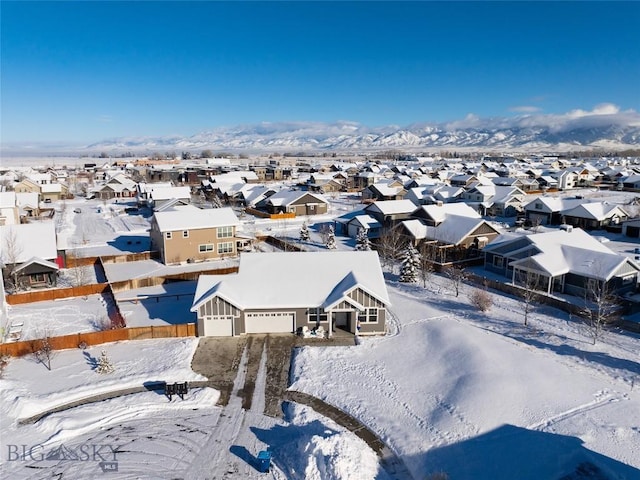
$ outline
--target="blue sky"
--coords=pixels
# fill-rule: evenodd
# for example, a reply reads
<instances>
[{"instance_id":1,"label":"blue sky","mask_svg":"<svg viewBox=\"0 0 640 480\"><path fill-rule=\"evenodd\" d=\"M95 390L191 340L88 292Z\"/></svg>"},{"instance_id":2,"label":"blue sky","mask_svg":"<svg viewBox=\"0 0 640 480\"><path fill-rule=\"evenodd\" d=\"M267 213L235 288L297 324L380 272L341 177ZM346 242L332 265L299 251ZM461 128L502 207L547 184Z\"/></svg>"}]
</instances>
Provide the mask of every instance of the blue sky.
<instances>
[{"instance_id":1,"label":"blue sky","mask_svg":"<svg viewBox=\"0 0 640 480\"><path fill-rule=\"evenodd\" d=\"M482 118L588 109L605 102L640 111L640 2L239 2L1 2L1 112L0 139L3 143L68 141L87 142L122 136L189 135L216 127L264 122L303 121L323 122L352 121L371 126L454 121L471 113Z\"/></svg>"}]
</instances>

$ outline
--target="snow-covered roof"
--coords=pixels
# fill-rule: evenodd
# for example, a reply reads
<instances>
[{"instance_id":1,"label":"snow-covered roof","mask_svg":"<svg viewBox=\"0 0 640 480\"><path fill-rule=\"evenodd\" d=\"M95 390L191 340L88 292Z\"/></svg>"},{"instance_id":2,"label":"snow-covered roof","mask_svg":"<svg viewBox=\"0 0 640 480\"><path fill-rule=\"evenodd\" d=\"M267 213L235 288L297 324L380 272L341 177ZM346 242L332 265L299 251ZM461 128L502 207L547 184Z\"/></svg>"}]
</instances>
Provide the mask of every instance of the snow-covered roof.
<instances>
[{"instance_id":1,"label":"snow-covered roof","mask_svg":"<svg viewBox=\"0 0 640 480\"><path fill-rule=\"evenodd\" d=\"M0 192L0 208L11 208L16 206L17 205L16 196L15 192Z\"/></svg>"},{"instance_id":2,"label":"snow-covered roof","mask_svg":"<svg viewBox=\"0 0 640 480\"><path fill-rule=\"evenodd\" d=\"M199 279L191 311L196 311L200 305L216 295L239 308L245 309L329 307L344 297L355 288L360 288L387 305L390 303L377 252L373 251L336 251L326 252L242 253L238 273L229 275L201 275Z\"/></svg>"},{"instance_id":3,"label":"snow-covered roof","mask_svg":"<svg viewBox=\"0 0 640 480\"><path fill-rule=\"evenodd\" d=\"M33 257L28 260L21 265L15 268L12 272L16 273L24 269L29 266L34 264L38 264L54 270L59 270L58 264L37 257Z\"/></svg>"},{"instance_id":4,"label":"snow-covered roof","mask_svg":"<svg viewBox=\"0 0 640 480\"><path fill-rule=\"evenodd\" d=\"M374 218L369 215L361 214L362 215L357 215L348 222L351 223L355 223L363 228L367 229L376 228L380 228L381 224Z\"/></svg>"},{"instance_id":5,"label":"snow-covered roof","mask_svg":"<svg viewBox=\"0 0 640 480\"><path fill-rule=\"evenodd\" d=\"M540 268L552 276L556 276L571 272L582 276L607 280L618 270L623 263L631 261L625 256L617 254L595 238L579 228L573 228L567 231L562 229L554 231L527 235L525 234L505 236L501 235L484 248L485 252L500 251L502 255L508 258L518 258L512 262L513 266L527 267L528 260L533 260ZM532 246L537 253L532 255L528 251L527 258L518 257L518 252L530 250ZM508 245L512 241L515 249L509 250ZM518 241L522 239L526 242L524 246Z\"/></svg>"},{"instance_id":6,"label":"snow-covered roof","mask_svg":"<svg viewBox=\"0 0 640 480\"><path fill-rule=\"evenodd\" d=\"M239 225L240 222L233 210L229 207L213 209L200 209L191 205L176 205L171 210L154 213L154 217L161 232L183 230L199 229Z\"/></svg>"},{"instance_id":7,"label":"snow-covered roof","mask_svg":"<svg viewBox=\"0 0 640 480\"><path fill-rule=\"evenodd\" d=\"M166 200L174 198L190 198L191 194L191 190L190 187L175 187L171 187L157 188L152 189L149 193L149 198L156 200Z\"/></svg>"},{"instance_id":8,"label":"snow-covered roof","mask_svg":"<svg viewBox=\"0 0 640 480\"><path fill-rule=\"evenodd\" d=\"M42 221L40 222L0 226L0 259L5 262L11 262L11 256L15 256L16 263L22 263L34 257L38 257L47 260L55 259L57 255L56 235L54 222L50 221ZM9 251L8 246L9 243L14 243L13 252Z\"/></svg>"},{"instance_id":9,"label":"snow-covered roof","mask_svg":"<svg viewBox=\"0 0 640 480\"><path fill-rule=\"evenodd\" d=\"M582 204L570 209L562 211L562 214L567 216L576 217L601 221L617 214L621 216L629 216L618 205L602 202L593 202L595 203Z\"/></svg>"},{"instance_id":10,"label":"snow-covered roof","mask_svg":"<svg viewBox=\"0 0 640 480\"><path fill-rule=\"evenodd\" d=\"M328 201L320 194L304 191L300 191L282 190L268 197L266 201L270 204L274 206L284 206L289 205L293 203L303 196L308 195L318 200L319 203L328 203Z\"/></svg>"},{"instance_id":11,"label":"snow-covered roof","mask_svg":"<svg viewBox=\"0 0 640 480\"><path fill-rule=\"evenodd\" d=\"M449 203L425 205L421 206L416 210L421 210L437 223L443 222L447 216L452 215L477 219L480 218L479 213L466 203L461 202L459 203Z\"/></svg>"},{"instance_id":12,"label":"snow-covered roof","mask_svg":"<svg viewBox=\"0 0 640 480\"><path fill-rule=\"evenodd\" d=\"M402 213L411 213L416 209L416 205L410 200L402 199L404 200L395 200L377 201L371 204L364 209L370 211L378 211L385 215L390 215Z\"/></svg>"}]
</instances>

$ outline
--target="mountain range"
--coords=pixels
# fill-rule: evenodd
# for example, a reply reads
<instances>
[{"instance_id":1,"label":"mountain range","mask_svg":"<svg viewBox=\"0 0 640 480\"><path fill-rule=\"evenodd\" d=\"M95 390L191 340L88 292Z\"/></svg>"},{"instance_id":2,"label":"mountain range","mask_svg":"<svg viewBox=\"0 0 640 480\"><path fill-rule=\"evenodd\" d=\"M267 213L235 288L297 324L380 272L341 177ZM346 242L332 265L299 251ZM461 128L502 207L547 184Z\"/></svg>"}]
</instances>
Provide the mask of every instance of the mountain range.
<instances>
[{"instance_id":1,"label":"mountain range","mask_svg":"<svg viewBox=\"0 0 640 480\"><path fill-rule=\"evenodd\" d=\"M543 114L483 119L470 114L463 120L445 123L426 123L400 127L396 126L370 127L347 121L331 123L305 122L264 123L231 127L223 127L189 136L119 138L93 144L85 148L92 150L198 150L202 149L258 151L361 151L395 149L406 150L466 148L500 150L566 150L590 148L617 149L637 148L640 144L640 114L633 110L621 111L615 105L603 104L590 111L576 110L563 114Z\"/></svg>"},{"instance_id":2,"label":"mountain range","mask_svg":"<svg viewBox=\"0 0 640 480\"><path fill-rule=\"evenodd\" d=\"M122 137L105 140L73 149L82 153L107 152L111 154L131 151L136 154L211 150L238 152L318 152L327 151L345 153L369 151L397 150L411 152L461 149L487 151L555 152L588 149L601 149L608 151L640 148L640 114L634 110L621 111L615 104L602 104L589 111L575 110L561 114L530 114L507 117L481 118L471 114L461 120L442 123L418 123L402 127L398 126L369 127L355 122L343 121L331 123L309 122L285 122L221 127L187 136Z\"/></svg>"}]
</instances>

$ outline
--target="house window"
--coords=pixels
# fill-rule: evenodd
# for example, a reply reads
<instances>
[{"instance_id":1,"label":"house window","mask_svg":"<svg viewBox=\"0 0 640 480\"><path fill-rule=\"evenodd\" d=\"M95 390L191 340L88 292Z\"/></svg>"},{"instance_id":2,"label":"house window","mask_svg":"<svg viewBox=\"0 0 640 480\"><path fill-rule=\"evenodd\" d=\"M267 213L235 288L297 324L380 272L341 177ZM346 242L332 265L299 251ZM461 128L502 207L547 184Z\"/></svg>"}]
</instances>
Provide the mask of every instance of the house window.
<instances>
[{"instance_id":1,"label":"house window","mask_svg":"<svg viewBox=\"0 0 640 480\"><path fill-rule=\"evenodd\" d=\"M624 285L628 285L634 283L635 279L636 279L635 275L629 275L631 276L626 276L622 278L622 284Z\"/></svg>"},{"instance_id":2,"label":"house window","mask_svg":"<svg viewBox=\"0 0 640 480\"><path fill-rule=\"evenodd\" d=\"M166 232L165 237L166 235L166 239L171 239L172 237L172 232Z\"/></svg>"},{"instance_id":3,"label":"house window","mask_svg":"<svg viewBox=\"0 0 640 480\"><path fill-rule=\"evenodd\" d=\"M182 234L183 238L188 238L189 236L189 231L183 231Z\"/></svg>"},{"instance_id":4,"label":"house window","mask_svg":"<svg viewBox=\"0 0 640 480\"><path fill-rule=\"evenodd\" d=\"M537 202L534 204L534 208L537 210L542 210L543 208L543 206L541 202Z\"/></svg>"},{"instance_id":5,"label":"house window","mask_svg":"<svg viewBox=\"0 0 640 480\"><path fill-rule=\"evenodd\" d=\"M213 251L214 247L214 245L212 244L202 244L200 245L199 246L199 252L202 253L209 252Z\"/></svg>"},{"instance_id":6,"label":"house window","mask_svg":"<svg viewBox=\"0 0 640 480\"><path fill-rule=\"evenodd\" d=\"M224 227L218 227L217 230L217 238L225 238L232 237L233 235L233 227L231 226L226 226Z\"/></svg>"},{"instance_id":7,"label":"house window","mask_svg":"<svg viewBox=\"0 0 640 480\"><path fill-rule=\"evenodd\" d=\"M30 277L30 283L34 284L35 283L44 283L45 281L45 274L41 273L35 273L37 274L32 274Z\"/></svg>"},{"instance_id":8,"label":"house window","mask_svg":"<svg viewBox=\"0 0 640 480\"><path fill-rule=\"evenodd\" d=\"M231 253L233 253L234 250L233 246L233 242L226 242L218 244L217 250L218 254Z\"/></svg>"},{"instance_id":9,"label":"house window","mask_svg":"<svg viewBox=\"0 0 640 480\"><path fill-rule=\"evenodd\" d=\"M365 310L358 313L358 321L361 323L377 323L378 319L378 308L366 308Z\"/></svg>"},{"instance_id":10,"label":"house window","mask_svg":"<svg viewBox=\"0 0 640 480\"><path fill-rule=\"evenodd\" d=\"M504 259L503 257L495 256L493 258L493 265L498 268L503 268L504 266Z\"/></svg>"},{"instance_id":11,"label":"house window","mask_svg":"<svg viewBox=\"0 0 640 480\"><path fill-rule=\"evenodd\" d=\"M310 308L308 311L308 323L328 322L328 317L327 313L324 309L320 308Z\"/></svg>"}]
</instances>

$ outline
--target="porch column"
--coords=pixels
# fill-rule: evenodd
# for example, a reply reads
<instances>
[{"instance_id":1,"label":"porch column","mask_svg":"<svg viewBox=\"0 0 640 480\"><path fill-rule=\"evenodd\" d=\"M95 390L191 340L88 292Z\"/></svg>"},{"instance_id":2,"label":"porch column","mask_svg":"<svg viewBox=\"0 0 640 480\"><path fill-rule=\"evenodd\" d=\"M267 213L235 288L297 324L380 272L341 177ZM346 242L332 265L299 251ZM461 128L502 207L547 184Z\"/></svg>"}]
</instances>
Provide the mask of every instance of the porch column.
<instances>
[{"instance_id":1,"label":"porch column","mask_svg":"<svg viewBox=\"0 0 640 480\"><path fill-rule=\"evenodd\" d=\"M551 289L553 282L553 277L550 276L548 282L547 294L550 295L551 293Z\"/></svg>"},{"instance_id":2,"label":"porch column","mask_svg":"<svg viewBox=\"0 0 640 480\"><path fill-rule=\"evenodd\" d=\"M328 338L331 338L333 335L333 322L332 313L331 311L327 311L328 325Z\"/></svg>"}]
</instances>

